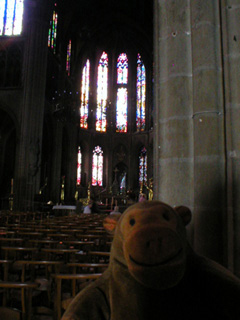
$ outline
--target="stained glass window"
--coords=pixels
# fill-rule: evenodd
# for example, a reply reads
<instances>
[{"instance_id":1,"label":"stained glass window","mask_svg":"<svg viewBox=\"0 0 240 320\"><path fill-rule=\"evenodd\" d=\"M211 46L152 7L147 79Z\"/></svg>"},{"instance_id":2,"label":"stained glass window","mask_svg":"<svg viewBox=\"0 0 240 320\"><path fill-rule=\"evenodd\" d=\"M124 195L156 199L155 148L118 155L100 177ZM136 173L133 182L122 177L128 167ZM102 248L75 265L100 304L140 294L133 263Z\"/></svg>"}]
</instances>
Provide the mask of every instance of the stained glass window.
<instances>
[{"instance_id":1,"label":"stained glass window","mask_svg":"<svg viewBox=\"0 0 240 320\"><path fill-rule=\"evenodd\" d=\"M128 101L128 91L126 87L126 86L128 82L128 59L126 53L122 53L118 56L117 65L117 86L118 84L117 92L116 113L116 132L123 132L121 133L127 132L127 123Z\"/></svg>"},{"instance_id":2,"label":"stained glass window","mask_svg":"<svg viewBox=\"0 0 240 320\"><path fill-rule=\"evenodd\" d=\"M81 181L81 174L82 158L81 148L79 145L78 149L77 158L77 185L80 185Z\"/></svg>"},{"instance_id":3,"label":"stained glass window","mask_svg":"<svg viewBox=\"0 0 240 320\"><path fill-rule=\"evenodd\" d=\"M100 146L96 146L93 152L92 167L92 185L95 186L102 186L103 184L103 152Z\"/></svg>"},{"instance_id":4,"label":"stained glass window","mask_svg":"<svg viewBox=\"0 0 240 320\"><path fill-rule=\"evenodd\" d=\"M117 96L116 115L116 131L119 132L127 132L127 101L128 93L127 88L118 88L117 92Z\"/></svg>"},{"instance_id":5,"label":"stained glass window","mask_svg":"<svg viewBox=\"0 0 240 320\"><path fill-rule=\"evenodd\" d=\"M107 122L106 110L107 108L107 101L108 79L108 57L107 53L103 52L101 57L99 61L98 68L97 90L97 100L96 121L96 131L102 132L106 132Z\"/></svg>"},{"instance_id":6,"label":"stained glass window","mask_svg":"<svg viewBox=\"0 0 240 320\"><path fill-rule=\"evenodd\" d=\"M137 131L144 131L145 129L145 110L146 90L146 74L145 67L141 59L140 53L139 55L138 53L137 62L137 73L136 94L136 98L137 96L136 103L136 125Z\"/></svg>"},{"instance_id":7,"label":"stained glass window","mask_svg":"<svg viewBox=\"0 0 240 320\"><path fill-rule=\"evenodd\" d=\"M147 151L145 147L143 147L140 152L139 159L139 185L142 186L146 184L147 182Z\"/></svg>"},{"instance_id":8,"label":"stained glass window","mask_svg":"<svg viewBox=\"0 0 240 320\"><path fill-rule=\"evenodd\" d=\"M66 70L69 77L70 75L70 69L71 53L71 41L70 39L67 47L67 51L66 66Z\"/></svg>"},{"instance_id":9,"label":"stained glass window","mask_svg":"<svg viewBox=\"0 0 240 320\"><path fill-rule=\"evenodd\" d=\"M15 35L20 35L22 31L23 9L24 11L24 0L0 0L0 35L6 35L10 36Z\"/></svg>"},{"instance_id":10,"label":"stained glass window","mask_svg":"<svg viewBox=\"0 0 240 320\"><path fill-rule=\"evenodd\" d=\"M121 53L118 58L117 63L117 84L127 84L128 82L128 59L126 53Z\"/></svg>"},{"instance_id":11,"label":"stained glass window","mask_svg":"<svg viewBox=\"0 0 240 320\"><path fill-rule=\"evenodd\" d=\"M89 94L90 74L90 62L91 61L87 60L85 65L83 69L82 76L81 93L81 97L80 116L80 127L86 129L88 128L88 120L89 100Z\"/></svg>"},{"instance_id":12,"label":"stained glass window","mask_svg":"<svg viewBox=\"0 0 240 320\"><path fill-rule=\"evenodd\" d=\"M51 22L50 20L50 24L48 36L48 47L51 48L54 54L56 53L56 45L57 33L58 15L56 11L54 9L53 14L53 16ZM55 5L56 7L56 4Z\"/></svg>"}]
</instances>

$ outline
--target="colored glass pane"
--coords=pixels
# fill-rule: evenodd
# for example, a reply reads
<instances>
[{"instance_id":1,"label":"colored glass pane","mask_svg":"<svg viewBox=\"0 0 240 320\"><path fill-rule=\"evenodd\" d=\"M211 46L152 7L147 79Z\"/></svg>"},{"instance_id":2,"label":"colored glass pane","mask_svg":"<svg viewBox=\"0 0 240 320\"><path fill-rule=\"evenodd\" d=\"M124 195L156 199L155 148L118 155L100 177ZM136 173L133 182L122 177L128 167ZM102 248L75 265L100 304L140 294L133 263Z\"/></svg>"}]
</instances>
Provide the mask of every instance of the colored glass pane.
<instances>
[{"instance_id":1,"label":"colored glass pane","mask_svg":"<svg viewBox=\"0 0 240 320\"><path fill-rule=\"evenodd\" d=\"M118 88L117 93L117 97L116 116L116 131L119 132L127 132L127 102L128 92L126 88Z\"/></svg>"},{"instance_id":2,"label":"colored glass pane","mask_svg":"<svg viewBox=\"0 0 240 320\"><path fill-rule=\"evenodd\" d=\"M77 185L80 185L81 181L81 173L82 157L81 148L79 145L78 149L77 160Z\"/></svg>"},{"instance_id":3,"label":"colored glass pane","mask_svg":"<svg viewBox=\"0 0 240 320\"><path fill-rule=\"evenodd\" d=\"M102 186L103 184L103 153L102 149L98 146L94 149L93 153L92 166L92 185L95 186Z\"/></svg>"},{"instance_id":4,"label":"colored glass pane","mask_svg":"<svg viewBox=\"0 0 240 320\"><path fill-rule=\"evenodd\" d=\"M140 53L139 55L138 53L137 66L137 72L136 93L136 105L137 103L136 110L136 125L137 131L144 131L145 129L145 111L146 91L146 74L145 67L141 59Z\"/></svg>"},{"instance_id":5,"label":"colored glass pane","mask_svg":"<svg viewBox=\"0 0 240 320\"><path fill-rule=\"evenodd\" d=\"M22 24L24 5L24 0L0 0L0 35L17 35L21 34L22 30Z\"/></svg>"},{"instance_id":6,"label":"colored glass pane","mask_svg":"<svg viewBox=\"0 0 240 320\"><path fill-rule=\"evenodd\" d=\"M107 53L103 52L101 57L99 61L98 68L97 90L97 100L96 121L96 131L102 132L106 132L107 122L106 110L107 108L107 100L108 78L108 57Z\"/></svg>"},{"instance_id":7,"label":"colored glass pane","mask_svg":"<svg viewBox=\"0 0 240 320\"><path fill-rule=\"evenodd\" d=\"M128 82L128 59L126 53L121 53L118 58L117 63L117 84L127 84Z\"/></svg>"},{"instance_id":8,"label":"colored glass pane","mask_svg":"<svg viewBox=\"0 0 240 320\"><path fill-rule=\"evenodd\" d=\"M145 147L143 147L140 152L139 159L139 185L143 185L147 183L147 151Z\"/></svg>"},{"instance_id":9,"label":"colored glass pane","mask_svg":"<svg viewBox=\"0 0 240 320\"><path fill-rule=\"evenodd\" d=\"M80 116L80 127L86 129L88 128L88 120L89 100L89 95L90 75L90 62L91 61L87 60L85 65L83 69L82 76L81 96Z\"/></svg>"},{"instance_id":10,"label":"colored glass pane","mask_svg":"<svg viewBox=\"0 0 240 320\"><path fill-rule=\"evenodd\" d=\"M58 15L55 10L54 12L53 10L53 16L51 21L50 22L50 26L48 36L48 47L50 47L53 51L54 55L56 52L56 45L57 33Z\"/></svg>"},{"instance_id":11,"label":"colored glass pane","mask_svg":"<svg viewBox=\"0 0 240 320\"><path fill-rule=\"evenodd\" d=\"M71 52L71 41L70 39L67 47L67 51L66 66L66 70L69 77L70 75L70 68Z\"/></svg>"}]
</instances>

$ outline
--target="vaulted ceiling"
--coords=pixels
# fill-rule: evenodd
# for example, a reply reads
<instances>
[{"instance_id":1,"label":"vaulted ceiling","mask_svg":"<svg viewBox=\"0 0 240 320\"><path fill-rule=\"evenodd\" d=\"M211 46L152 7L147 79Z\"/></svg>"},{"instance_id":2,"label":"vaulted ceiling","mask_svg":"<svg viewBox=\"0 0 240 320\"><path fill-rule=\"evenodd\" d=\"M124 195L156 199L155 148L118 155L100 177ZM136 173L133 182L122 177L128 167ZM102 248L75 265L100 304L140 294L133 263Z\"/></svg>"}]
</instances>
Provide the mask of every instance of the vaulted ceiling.
<instances>
[{"instance_id":1,"label":"vaulted ceiling","mask_svg":"<svg viewBox=\"0 0 240 320\"><path fill-rule=\"evenodd\" d=\"M109 48L120 48L123 50L130 45L143 53L152 60L153 42L153 0L123 0L119 1L113 0L61 0L58 5L59 10L64 14L64 19L62 22L64 36L69 37L78 43L78 47L79 53L87 48L92 48L100 46L105 46L106 50Z\"/></svg>"}]
</instances>

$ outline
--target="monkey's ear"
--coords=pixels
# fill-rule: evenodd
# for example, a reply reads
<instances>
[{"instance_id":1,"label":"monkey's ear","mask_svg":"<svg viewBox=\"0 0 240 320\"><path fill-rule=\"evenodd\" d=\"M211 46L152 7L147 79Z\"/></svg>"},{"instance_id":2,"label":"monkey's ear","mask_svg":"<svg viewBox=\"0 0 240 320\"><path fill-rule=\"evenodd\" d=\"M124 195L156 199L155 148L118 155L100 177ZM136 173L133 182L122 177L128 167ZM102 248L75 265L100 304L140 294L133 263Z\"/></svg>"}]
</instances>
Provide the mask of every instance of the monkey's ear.
<instances>
[{"instance_id":1,"label":"monkey's ear","mask_svg":"<svg viewBox=\"0 0 240 320\"><path fill-rule=\"evenodd\" d=\"M179 207L175 207L174 209L178 215L181 219L184 225L185 226L186 226L190 223L192 216L191 210L187 207L183 206L177 206Z\"/></svg>"},{"instance_id":2,"label":"monkey's ear","mask_svg":"<svg viewBox=\"0 0 240 320\"><path fill-rule=\"evenodd\" d=\"M103 220L103 226L108 233L113 234L114 234L116 226L117 226L117 223L121 216L121 214L112 214L108 216Z\"/></svg>"}]
</instances>

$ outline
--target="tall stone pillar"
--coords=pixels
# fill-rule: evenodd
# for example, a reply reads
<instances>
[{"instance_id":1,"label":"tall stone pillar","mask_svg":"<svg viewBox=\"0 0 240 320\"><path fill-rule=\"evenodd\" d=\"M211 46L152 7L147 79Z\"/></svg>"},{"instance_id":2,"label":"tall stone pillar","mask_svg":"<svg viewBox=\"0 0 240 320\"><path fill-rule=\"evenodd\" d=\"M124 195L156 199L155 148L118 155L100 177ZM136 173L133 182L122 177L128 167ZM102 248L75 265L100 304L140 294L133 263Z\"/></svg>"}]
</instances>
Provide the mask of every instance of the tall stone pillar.
<instances>
[{"instance_id":1,"label":"tall stone pillar","mask_svg":"<svg viewBox=\"0 0 240 320\"><path fill-rule=\"evenodd\" d=\"M71 125L68 127L69 139L69 151L68 155L64 155L68 158L67 164L68 162L67 168L67 172L68 174L66 184L66 200L70 203L74 203L75 199L76 186L77 168L77 142L76 144L77 139L76 138L77 134L76 129L77 129L76 125Z\"/></svg>"},{"instance_id":2,"label":"tall stone pillar","mask_svg":"<svg viewBox=\"0 0 240 320\"><path fill-rule=\"evenodd\" d=\"M50 199L54 203L58 203L60 202L61 180L61 173L62 151L63 129L63 125L61 121L55 120L53 123L54 132L53 143L53 150L52 155L53 153L51 169L52 167L51 174L51 189L50 193L52 198Z\"/></svg>"},{"instance_id":3,"label":"tall stone pillar","mask_svg":"<svg viewBox=\"0 0 240 320\"><path fill-rule=\"evenodd\" d=\"M190 6L189 1L161 1L155 1L154 15L155 13L155 28L154 43L155 47L154 58L155 93L154 106L154 197L174 205L182 204L193 207L193 126L192 115L193 111L192 80L192 57L191 36L190 13Z\"/></svg>"},{"instance_id":4,"label":"tall stone pillar","mask_svg":"<svg viewBox=\"0 0 240 320\"><path fill-rule=\"evenodd\" d=\"M193 123L194 129L193 133L194 141L194 247L199 251L222 263L226 263L226 245L225 240L226 230L224 222L224 218L226 205L225 168L225 139L224 116L223 91L222 53L221 32L221 25L219 5L219 1L191 1L191 24L192 46L193 86Z\"/></svg>"},{"instance_id":5,"label":"tall stone pillar","mask_svg":"<svg viewBox=\"0 0 240 320\"><path fill-rule=\"evenodd\" d=\"M21 124L19 141L18 154L17 158L18 162L17 166L15 191L16 195L15 202L16 207L22 209L32 209L34 194L39 191L40 175L40 167L43 121L45 94L47 59L47 53L48 19L46 15L32 2L25 9L25 35L23 73L23 95L21 113Z\"/></svg>"},{"instance_id":6,"label":"tall stone pillar","mask_svg":"<svg viewBox=\"0 0 240 320\"><path fill-rule=\"evenodd\" d=\"M173 205L186 205L191 208L193 215L193 220L189 230L191 241L197 251L221 262L226 262L224 248L226 244L224 235L226 231L223 227L225 208L225 148L224 113L223 96L222 53L220 29L220 22L219 1L197 1L193 0L169 1L155 1L155 34L154 38L155 48L155 85L154 164L155 197Z\"/></svg>"},{"instance_id":7,"label":"tall stone pillar","mask_svg":"<svg viewBox=\"0 0 240 320\"><path fill-rule=\"evenodd\" d=\"M221 9L222 25L221 29L223 37L223 55L224 77L224 88L225 110L226 117L225 121L226 129L226 143L227 165L226 169L227 173L227 212L226 223L228 230L227 244L228 254L228 266L240 277L240 214L240 192L239 188L240 166L240 145L239 141L240 131L240 79L239 75L240 65L240 4L239 0L221 0Z\"/></svg>"}]
</instances>

